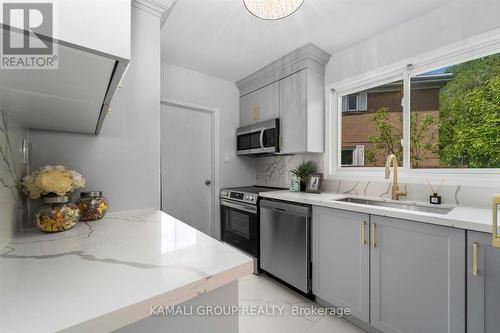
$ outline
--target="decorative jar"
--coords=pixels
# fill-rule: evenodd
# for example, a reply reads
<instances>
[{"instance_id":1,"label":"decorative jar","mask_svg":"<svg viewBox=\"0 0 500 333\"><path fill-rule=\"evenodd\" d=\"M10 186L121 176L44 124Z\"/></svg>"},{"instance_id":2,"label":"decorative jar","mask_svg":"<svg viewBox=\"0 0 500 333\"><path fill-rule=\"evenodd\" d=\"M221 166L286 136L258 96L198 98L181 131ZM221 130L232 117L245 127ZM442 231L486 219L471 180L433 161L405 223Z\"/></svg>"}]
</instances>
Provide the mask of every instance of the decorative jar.
<instances>
[{"instance_id":1,"label":"decorative jar","mask_svg":"<svg viewBox=\"0 0 500 333\"><path fill-rule=\"evenodd\" d=\"M291 181L290 190L292 192L299 192L300 190L300 184L301 182L299 177L294 175L291 177Z\"/></svg>"},{"instance_id":2,"label":"decorative jar","mask_svg":"<svg viewBox=\"0 0 500 333\"><path fill-rule=\"evenodd\" d=\"M89 192L82 192L80 198L77 203L80 210L80 219L83 221L89 221L96 220L100 219L105 216L107 210L109 206L107 200L103 196L103 191L91 191Z\"/></svg>"},{"instance_id":3,"label":"decorative jar","mask_svg":"<svg viewBox=\"0 0 500 333\"><path fill-rule=\"evenodd\" d=\"M44 205L38 208L35 213L37 225L43 232L58 232L70 229L79 221L79 210L77 205L67 201L69 201L67 196L51 196L49 197L44 197L43 200Z\"/></svg>"}]
</instances>

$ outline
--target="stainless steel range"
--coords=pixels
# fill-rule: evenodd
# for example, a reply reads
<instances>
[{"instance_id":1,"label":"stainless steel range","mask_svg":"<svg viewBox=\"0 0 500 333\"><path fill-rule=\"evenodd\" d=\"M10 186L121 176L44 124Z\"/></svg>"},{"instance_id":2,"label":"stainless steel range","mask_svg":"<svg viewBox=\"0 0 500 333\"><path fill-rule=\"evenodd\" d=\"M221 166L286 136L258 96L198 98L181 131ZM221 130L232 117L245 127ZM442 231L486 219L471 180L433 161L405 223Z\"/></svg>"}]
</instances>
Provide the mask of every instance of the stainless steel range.
<instances>
[{"instance_id":1,"label":"stainless steel range","mask_svg":"<svg viewBox=\"0 0 500 333\"><path fill-rule=\"evenodd\" d=\"M260 256L260 216L259 206L260 198L258 194L262 192L278 190L274 188L256 186L244 187L221 189L220 194L221 222L221 237L223 241L240 249L257 259L256 261L258 266L258 260Z\"/></svg>"}]
</instances>

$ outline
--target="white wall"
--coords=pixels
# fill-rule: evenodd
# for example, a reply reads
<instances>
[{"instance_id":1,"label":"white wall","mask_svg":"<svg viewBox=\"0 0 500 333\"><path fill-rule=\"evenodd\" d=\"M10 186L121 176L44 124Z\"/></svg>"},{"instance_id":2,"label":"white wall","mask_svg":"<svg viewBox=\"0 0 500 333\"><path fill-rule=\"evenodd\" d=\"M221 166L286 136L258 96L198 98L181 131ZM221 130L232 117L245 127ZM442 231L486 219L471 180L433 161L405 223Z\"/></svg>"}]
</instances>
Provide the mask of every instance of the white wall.
<instances>
[{"instance_id":1,"label":"white wall","mask_svg":"<svg viewBox=\"0 0 500 333\"><path fill-rule=\"evenodd\" d=\"M22 140L27 137L27 130L23 128L18 124L4 111L0 109L0 250L8 243L12 237L15 231L19 230L23 216L23 205L24 201L20 194L19 189L17 186L25 172L25 166L21 160L21 154Z\"/></svg>"},{"instance_id":2,"label":"white wall","mask_svg":"<svg viewBox=\"0 0 500 333\"><path fill-rule=\"evenodd\" d=\"M239 92L235 84L231 82L181 67L165 63L162 63L162 97L189 103L218 108L220 111L220 162L221 188L228 187L254 185L255 181L255 163L254 159L247 157L236 157L236 130L239 125Z\"/></svg>"},{"instance_id":3,"label":"white wall","mask_svg":"<svg viewBox=\"0 0 500 333\"><path fill-rule=\"evenodd\" d=\"M449 4L438 8L432 11L358 44L332 55L326 69L325 84L330 84L357 76L361 76L372 70L400 62L403 66L411 62L420 55L445 46L500 27L500 0L455 0Z\"/></svg>"},{"instance_id":4,"label":"white wall","mask_svg":"<svg viewBox=\"0 0 500 333\"><path fill-rule=\"evenodd\" d=\"M160 128L160 18L136 8L132 8L132 45L130 66L123 82L123 87L117 91L112 103L112 113L105 119L100 136L92 136L32 130L29 135L33 146L32 169L48 164L61 164L74 169L83 174L87 180L87 190L103 190L105 195L110 200L110 211L118 211L149 208L159 208Z\"/></svg>"}]
</instances>

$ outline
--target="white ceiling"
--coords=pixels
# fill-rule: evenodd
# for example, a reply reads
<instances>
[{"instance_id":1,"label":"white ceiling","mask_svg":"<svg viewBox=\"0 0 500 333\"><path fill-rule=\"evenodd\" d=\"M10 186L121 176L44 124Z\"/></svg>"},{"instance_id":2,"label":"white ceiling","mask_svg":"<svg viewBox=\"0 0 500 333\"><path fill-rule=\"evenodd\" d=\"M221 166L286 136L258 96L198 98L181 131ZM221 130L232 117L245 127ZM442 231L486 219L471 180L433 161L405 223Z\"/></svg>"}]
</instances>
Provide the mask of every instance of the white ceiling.
<instances>
[{"instance_id":1,"label":"white ceiling","mask_svg":"<svg viewBox=\"0 0 500 333\"><path fill-rule=\"evenodd\" d=\"M180 66L232 81L237 81L304 44L311 42L330 53L334 53L421 15L447 3L452 0L306 0L301 8L294 14L284 19L276 21L267 21L256 18L247 11L242 0L178 0L162 28L162 60Z\"/></svg>"}]
</instances>

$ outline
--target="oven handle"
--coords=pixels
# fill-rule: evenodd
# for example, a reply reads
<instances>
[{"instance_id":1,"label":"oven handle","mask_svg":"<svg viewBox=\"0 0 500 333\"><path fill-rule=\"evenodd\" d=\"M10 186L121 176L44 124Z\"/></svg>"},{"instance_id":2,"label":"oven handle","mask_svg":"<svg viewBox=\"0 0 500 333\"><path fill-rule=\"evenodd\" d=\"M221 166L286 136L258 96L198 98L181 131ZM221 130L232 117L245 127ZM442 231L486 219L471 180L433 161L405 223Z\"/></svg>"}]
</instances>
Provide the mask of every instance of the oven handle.
<instances>
[{"instance_id":1,"label":"oven handle","mask_svg":"<svg viewBox=\"0 0 500 333\"><path fill-rule=\"evenodd\" d=\"M221 206L224 206L236 209L255 214L257 213L257 207L253 205L249 205L245 204L232 202L224 199L221 199L220 202Z\"/></svg>"}]
</instances>

